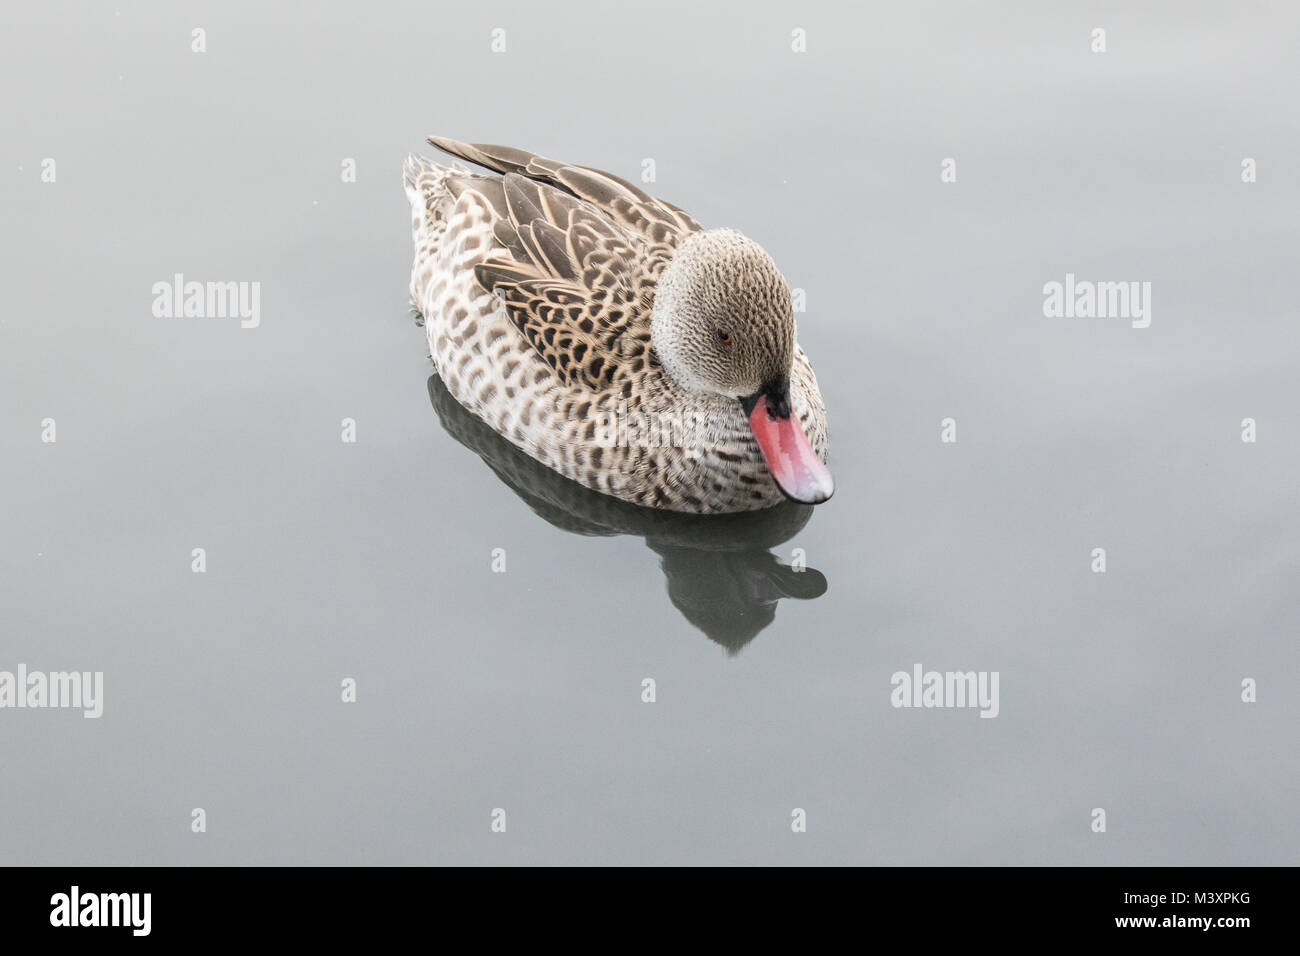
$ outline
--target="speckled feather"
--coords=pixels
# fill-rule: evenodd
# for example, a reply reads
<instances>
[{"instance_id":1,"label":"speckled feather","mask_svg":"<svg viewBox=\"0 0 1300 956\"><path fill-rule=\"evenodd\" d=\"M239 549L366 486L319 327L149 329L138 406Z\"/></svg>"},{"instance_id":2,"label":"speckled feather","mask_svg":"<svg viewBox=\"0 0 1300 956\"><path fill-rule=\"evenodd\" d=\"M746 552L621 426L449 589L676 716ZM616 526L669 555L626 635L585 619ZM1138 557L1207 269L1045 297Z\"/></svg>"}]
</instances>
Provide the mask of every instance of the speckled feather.
<instances>
[{"instance_id":1,"label":"speckled feather","mask_svg":"<svg viewBox=\"0 0 1300 956\"><path fill-rule=\"evenodd\" d=\"M444 168L420 157L408 157L403 178L411 202L415 256L411 282L412 305L424 316L431 357L450 394L502 436L545 465L587 487L641 505L695 513L735 512L767 507L783 501L736 400L680 386L661 366L651 341L651 317L658 281L682 243L701 228L688 214L605 172L555 162L517 149L461 143L434 137L433 145L502 175L478 175ZM826 413L807 358L795 344L791 374L791 405L818 456L826 457ZM636 425L649 420L687 441L666 439Z\"/></svg>"}]
</instances>

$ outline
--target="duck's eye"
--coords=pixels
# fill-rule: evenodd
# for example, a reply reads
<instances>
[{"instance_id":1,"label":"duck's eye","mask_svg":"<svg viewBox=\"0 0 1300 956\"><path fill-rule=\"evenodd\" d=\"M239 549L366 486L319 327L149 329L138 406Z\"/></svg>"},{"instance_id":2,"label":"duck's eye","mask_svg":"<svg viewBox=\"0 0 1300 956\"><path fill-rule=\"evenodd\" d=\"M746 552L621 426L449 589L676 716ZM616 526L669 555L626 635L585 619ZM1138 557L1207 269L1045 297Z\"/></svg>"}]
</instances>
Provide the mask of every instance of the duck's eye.
<instances>
[{"instance_id":1,"label":"duck's eye","mask_svg":"<svg viewBox=\"0 0 1300 956\"><path fill-rule=\"evenodd\" d=\"M722 329L718 329L717 332L718 339L721 343L729 345L732 341L732 337L730 332Z\"/></svg>"}]
</instances>

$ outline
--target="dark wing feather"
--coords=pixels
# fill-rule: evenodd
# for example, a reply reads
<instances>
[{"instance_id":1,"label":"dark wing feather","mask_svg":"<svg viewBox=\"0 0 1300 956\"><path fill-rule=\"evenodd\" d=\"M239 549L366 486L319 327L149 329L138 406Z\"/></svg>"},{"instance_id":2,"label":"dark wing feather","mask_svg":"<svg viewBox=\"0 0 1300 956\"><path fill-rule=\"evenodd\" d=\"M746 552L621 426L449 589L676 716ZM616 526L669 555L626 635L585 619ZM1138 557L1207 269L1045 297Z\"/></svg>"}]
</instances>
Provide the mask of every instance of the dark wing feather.
<instances>
[{"instance_id":1,"label":"dark wing feather","mask_svg":"<svg viewBox=\"0 0 1300 956\"><path fill-rule=\"evenodd\" d=\"M499 178L479 175L449 175L445 181L447 188L456 199L466 191L473 191L483 196L498 215L503 217L509 215L503 180Z\"/></svg>"}]
</instances>

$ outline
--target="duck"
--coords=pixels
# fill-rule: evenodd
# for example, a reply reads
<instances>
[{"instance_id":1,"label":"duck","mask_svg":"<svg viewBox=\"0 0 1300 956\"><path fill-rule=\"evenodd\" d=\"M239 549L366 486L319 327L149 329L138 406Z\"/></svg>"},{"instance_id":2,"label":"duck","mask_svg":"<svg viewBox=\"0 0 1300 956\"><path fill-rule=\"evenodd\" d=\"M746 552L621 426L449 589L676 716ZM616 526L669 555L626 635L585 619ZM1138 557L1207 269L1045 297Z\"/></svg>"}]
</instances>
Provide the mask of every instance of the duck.
<instances>
[{"instance_id":1,"label":"duck","mask_svg":"<svg viewBox=\"0 0 1300 956\"><path fill-rule=\"evenodd\" d=\"M641 507L696 514L723 514L771 508L785 501L819 505L832 497L826 410L810 361L797 341L790 288L772 258L758 243L731 228L705 228L685 211L608 172L549 159L521 149L429 136L428 144L483 171L443 165L412 153L404 163L404 187L411 206L414 253L410 287L412 309L422 317L432 362L449 395L488 427L540 464L587 488Z\"/></svg>"}]
</instances>

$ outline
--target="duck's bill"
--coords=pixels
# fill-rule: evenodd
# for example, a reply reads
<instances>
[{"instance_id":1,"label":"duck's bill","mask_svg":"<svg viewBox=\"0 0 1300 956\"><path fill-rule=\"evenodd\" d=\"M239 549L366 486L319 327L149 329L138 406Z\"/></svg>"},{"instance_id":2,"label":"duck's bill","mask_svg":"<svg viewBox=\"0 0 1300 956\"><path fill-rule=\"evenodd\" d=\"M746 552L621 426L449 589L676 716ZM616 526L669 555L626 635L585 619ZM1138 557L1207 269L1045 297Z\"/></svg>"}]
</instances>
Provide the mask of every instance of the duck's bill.
<instances>
[{"instance_id":1,"label":"duck's bill","mask_svg":"<svg viewBox=\"0 0 1300 956\"><path fill-rule=\"evenodd\" d=\"M748 412L748 421L770 472L783 493L794 501L809 504L817 504L828 500L833 495L834 483L829 470L816 454L794 413L779 418L770 412L766 401L758 400Z\"/></svg>"}]
</instances>

